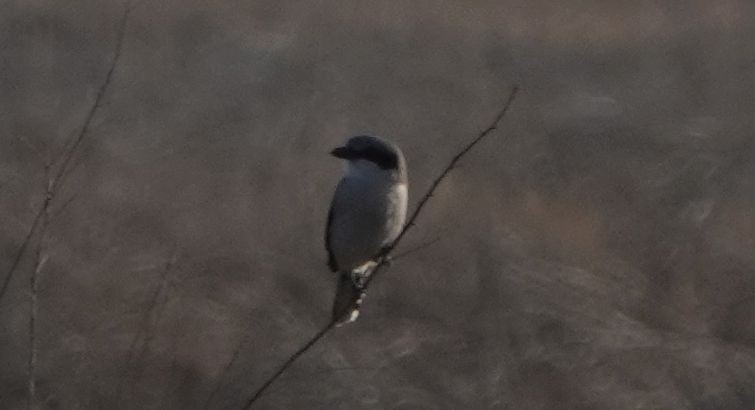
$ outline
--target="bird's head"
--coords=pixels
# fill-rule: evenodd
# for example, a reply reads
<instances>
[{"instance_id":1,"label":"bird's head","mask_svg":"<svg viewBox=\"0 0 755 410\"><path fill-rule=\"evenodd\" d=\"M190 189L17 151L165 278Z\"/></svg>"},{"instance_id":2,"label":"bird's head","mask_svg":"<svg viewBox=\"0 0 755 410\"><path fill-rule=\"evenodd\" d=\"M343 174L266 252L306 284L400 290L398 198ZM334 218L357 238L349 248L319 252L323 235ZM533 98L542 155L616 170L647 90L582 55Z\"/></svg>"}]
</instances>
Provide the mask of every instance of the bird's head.
<instances>
[{"instance_id":1,"label":"bird's head","mask_svg":"<svg viewBox=\"0 0 755 410\"><path fill-rule=\"evenodd\" d=\"M361 160L367 161L375 165L384 170L398 170L404 167L403 162L403 156L400 150L396 145L376 136L356 136L349 139L345 145L332 150L330 155L352 162L357 162Z\"/></svg>"}]
</instances>

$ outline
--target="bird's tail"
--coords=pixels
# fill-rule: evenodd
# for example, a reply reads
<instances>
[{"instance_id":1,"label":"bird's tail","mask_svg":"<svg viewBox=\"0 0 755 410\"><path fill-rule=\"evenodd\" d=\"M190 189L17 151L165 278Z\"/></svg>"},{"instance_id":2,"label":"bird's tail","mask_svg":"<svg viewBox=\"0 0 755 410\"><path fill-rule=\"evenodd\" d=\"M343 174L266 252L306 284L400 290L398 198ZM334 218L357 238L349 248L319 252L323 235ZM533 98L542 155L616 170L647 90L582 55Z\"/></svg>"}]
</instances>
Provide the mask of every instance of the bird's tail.
<instances>
[{"instance_id":1,"label":"bird's tail","mask_svg":"<svg viewBox=\"0 0 755 410\"><path fill-rule=\"evenodd\" d=\"M357 319L364 295L364 292L355 285L349 272L340 272L338 282L336 294L333 306L333 321L339 326L344 324L353 322Z\"/></svg>"}]
</instances>

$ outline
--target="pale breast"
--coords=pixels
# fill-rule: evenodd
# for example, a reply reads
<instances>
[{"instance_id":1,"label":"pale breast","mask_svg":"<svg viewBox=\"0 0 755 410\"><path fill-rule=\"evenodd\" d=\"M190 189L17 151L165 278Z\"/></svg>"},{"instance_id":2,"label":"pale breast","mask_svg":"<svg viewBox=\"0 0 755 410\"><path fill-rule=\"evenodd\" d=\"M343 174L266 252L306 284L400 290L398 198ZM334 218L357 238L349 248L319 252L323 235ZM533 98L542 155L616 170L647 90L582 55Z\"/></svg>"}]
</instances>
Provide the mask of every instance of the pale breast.
<instances>
[{"instance_id":1,"label":"pale breast","mask_svg":"<svg viewBox=\"0 0 755 410\"><path fill-rule=\"evenodd\" d=\"M400 232L406 217L407 185L379 178L360 178L351 176L342 179L336 191L329 236L330 249L340 270L350 270L363 264L374 258L380 252L381 248L394 240Z\"/></svg>"}]
</instances>

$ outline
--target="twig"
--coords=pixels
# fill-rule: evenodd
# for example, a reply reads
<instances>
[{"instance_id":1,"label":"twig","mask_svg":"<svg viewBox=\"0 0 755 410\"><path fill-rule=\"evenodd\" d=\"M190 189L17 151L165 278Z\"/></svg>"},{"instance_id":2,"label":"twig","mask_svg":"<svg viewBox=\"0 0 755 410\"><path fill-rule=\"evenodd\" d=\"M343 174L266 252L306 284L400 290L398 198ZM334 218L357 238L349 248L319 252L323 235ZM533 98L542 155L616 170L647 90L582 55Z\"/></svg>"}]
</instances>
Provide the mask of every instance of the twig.
<instances>
[{"instance_id":1,"label":"twig","mask_svg":"<svg viewBox=\"0 0 755 410\"><path fill-rule=\"evenodd\" d=\"M46 185L42 216L40 220L42 234L39 239L36 252L35 265L30 277L30 305L29 328L29 350L28 373L28 394L27 401L28 409L31 410L36 407L36 377L37 349L36 326L38 311L38 291L39 277L48 256L44 255L44 249L46 236L45 233L50 220L50 203L52 199L53 180L50 177L50 165L45 166Z\"/></svg>"},{"instance_id":2,"label":"twig","mask_svg":"<svg viewBox=\"0 0 755 410\"><path fill-rule=\"evenodd\" d=\"M64 179L71 159L86 135L93 118L99 107L106 90L111 81L113 73L121 51L129 9L127 4L118 34L115 54L102 86L99 89L95 100L86 116L82 127L76 138L67 146L56 160L45 164L45 193L44 198L28 232L23 241L0 290L0 300L5 295L9 284L21 260L26 249L38 230L39 236L34 268L30 277L29 355L28 366L27 395L27 406L29 410L36 409L36 374L38 353L37 344L37 318L39 309L38 300L39 279L44 265L48 257L44 252L45 243L47 236L48 227L52 219L51 212L51 205ZM52 169L55 162L61 163L56 174L52 175Z\"/></svg>"},{"instance_id":3,"label":"twig","mask_svg":"<svg viewBox=\"0 0 755 410\"><path fill-rule=\"evenodd\" d=\"M288 358L279 368L255 393L245 404L244 409L249 409L255 402L274 381L283 374L283 372L303 354L330 331L336 325L336 320L332 320L316 334L304 345Z\"/></svg>"},{"instance_id":4,"label":"twig","mask_svg":"<svg viewBox=\"0 0 755 410\"><path fill-rule=\"evenodd\" d=\"M493 131L497 129L498 125L508 111L516 96L518 91L518 87L514 86L504 106L495 118L492 123L458 153L452 159L449 163L433 182L428 190L420 200L418 204L405 226L396 239L390 246L386 248L379 260L377 265L373 270L365 282L363 289L365 291L374 278L389 265L390 259L386 257L390 254L405 236L408 231L414 226L419 215L429 200L433 195L435 190L450 172L455 167L459 160L488 135Z\"/></svg>"},{"instance_id":5,"label":"twig","mask_svg":"<svg viewBox=\"0 0 755 410\"><path fill-rule=\"evenodd\" d=\"M242 348L245 344L246 338L245 336L242 341L236 348L233 353L231 357L225 365L219 376L217 381L214 386L212 390L205 401L202 409L208 409L214 398L220 390L226 374L230 371L231 368L238 358L240 354Z\"/></svg>"},{"instance_id":6,"label":"twig","mask_svg":"<svg viewBox=\"0 0 755 410\"><path fill-rule=\"evenodd\" d=\"M111 82L121 54L128 18L131 11L131 6L128 1L124 6L124 11L119 25L113 59L107 72L104 80L97 92L95 99L86 116L80 131L73 141L61 155L63 156L63 161L56 176L56 184L68 171L69 164L88 132L94 117L101 105L102 101Z\"/></svg>"},{"instance_id":7,"label":"twig","mask_svg":"<svg viewBox=\"0 0 755 410\"><path fill-rule=\"evenodd\" d=\"M518 92L518 87L514 86L502 110L497 114L492 123L453 157L449 163L432 183L427 191L421 199L408 221L394 242L386 248L378 260L376 266L372 271L363 288L364 292L377 274L388 266L390 262L389 255L397 246L411 227L415 225L417 219L422 210L432 196L437 187L455 166L461 158L483 139L498 127L498 125L508 111ZM257 389L255 393L246 403L243 409L249 409L275 380L303 354L331 330L335 325L336 321L332 320L324 327L303 346L287 359L276 372L271 375L264 384Z\"/></svg>"},{"instance_id":8,"label":"twig","mask_svg":"<svg viewBox=\"0 0 755 410\"><path fill-rule=\"evenodd\" d=\"M222 370L219 377L212 390L205 402L203 409L208 409L214 398L220 390L225 376L233 365L237 360L240 354L242 348L245 344L246 336L243 341L238 345L232 354L231 357ZM426 248L441 240L440 235L428 241L392 257L392 261L395 261ZM355 368L348 368L346 369L330 369L331 370L352 370Z\"/></svg>"},{"instance_id":9,"label":"twig","mask_svg":"<svg viewBox=\"0 0 755 410\"><path fill-rule=\"evenodd\" d=\"M110 84L121 53L128 18L130 11L130 7L127 3L118 30L114 55L104 80L98 91L94 101L86 115L82 127L78 133L66 146L55 161L60 163L58 171L50 181L50 187L30 227L28 232L20 246L0 289L0 301L5 296L10 283L31 240L36 232L43 214L47 212L51 202L64 180L69 167L70 161L85 138L95 115L100 107L104 96Z\"/></svg>"},{"instance_id":10,"label":"twig","mask_svg":"<svg viewBox=\"0 0 755 410\"><path fill-rule=\"evenodd\" d=\"M27 248L28 247L40 221L45 212L45 207L44 203L48 200L45 198L36 215L26 235L15 256L10 268L3 281L2 287L0 287L0 299L1 301L9 286L11 280Z\"/></svg>"},{"instance_id":11,"label":"twig","mask_svg":"<svg viewBox=\"0 0 755 410\"><path fill-rule=\"evenodd\" d=\"M141 345L137 357L142 358L147 350L154 336L151 324L154 322L153 317L153 313L157 305L158 301L163 294L167 286L168 276L176 262L178 254L178 248L176 247L171 256L165 264L160 275L159 282L150 296L148 301L147 306L141 319L140 325L130 345L129 350L121 379L116 390L116 398L119 403L120 401L123 385L129 375L130 365L135 355L136 348L141 338Z\"/></svg>"},{"instance_id":12,"label":"twig","mask_svg":"<svg viewBox=\"0 0 755 410\"><path fill-rule=\"evenodd\" d=\"M30 410L36 409L36 369L37 359L36 322L38 310L38 277L42 268L44 260L42 253L43 244L39 243L37 253L37 261L33 272L31 276L30 285L31 289L30 300L29 335L29 351L28 370L27 393L27 408Z\"/></svg>"},{"instance_id":13,"label":"twig","mask_svg":"<svg viewBox=\"0 0 755 410\"><path fill-rule=\"evenodd\" d=\"M439 236L431 240L421 244L415 247L400 253L390 258L393 263L394 262L400 259L410 255L414 253L424 249L440 241L442 238Z\"/></svg>"}]
</instances>

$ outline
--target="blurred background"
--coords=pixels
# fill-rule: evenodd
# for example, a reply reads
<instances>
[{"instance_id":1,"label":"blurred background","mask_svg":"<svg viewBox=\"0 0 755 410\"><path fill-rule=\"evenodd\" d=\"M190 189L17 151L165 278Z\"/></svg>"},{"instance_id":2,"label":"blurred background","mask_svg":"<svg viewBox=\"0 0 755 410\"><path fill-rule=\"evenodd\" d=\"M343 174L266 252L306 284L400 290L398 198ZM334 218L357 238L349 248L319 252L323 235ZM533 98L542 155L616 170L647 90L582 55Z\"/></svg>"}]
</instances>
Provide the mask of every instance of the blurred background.
<instances>
[{"instance_id":1,"label":"blurred background","mask_svg":"<svg viewBox=\"0 0 755 410\"><path fill-rule=\"evenodd\" d=\"M283 375L256 404L268 409L753 409L755 398L755 3L746 0L629 2L617 1L212 1L142 0L131 6L120 56L103 99L49 207L49 224L36 224L15 268L13 264L45 200L45 167L80 130L112 62L124 4L114 1L9 0L0 5L0 279L14 271L0 305L0 409L27 409L31 281L38 259L35 326L36 407L44 409L238 409L290 354L328 321L336 277L326 268L323 235L328 205L343 165L326 154L349 136L368 133L388 137L403 147L410 171L410 208L458 148L488 125L515 83L522 90L499 130L472 151L441 186L398 252L440 237L440 241L400 259L372 287L358 323L333 330Z\"/></svg>"}]
</instances>

